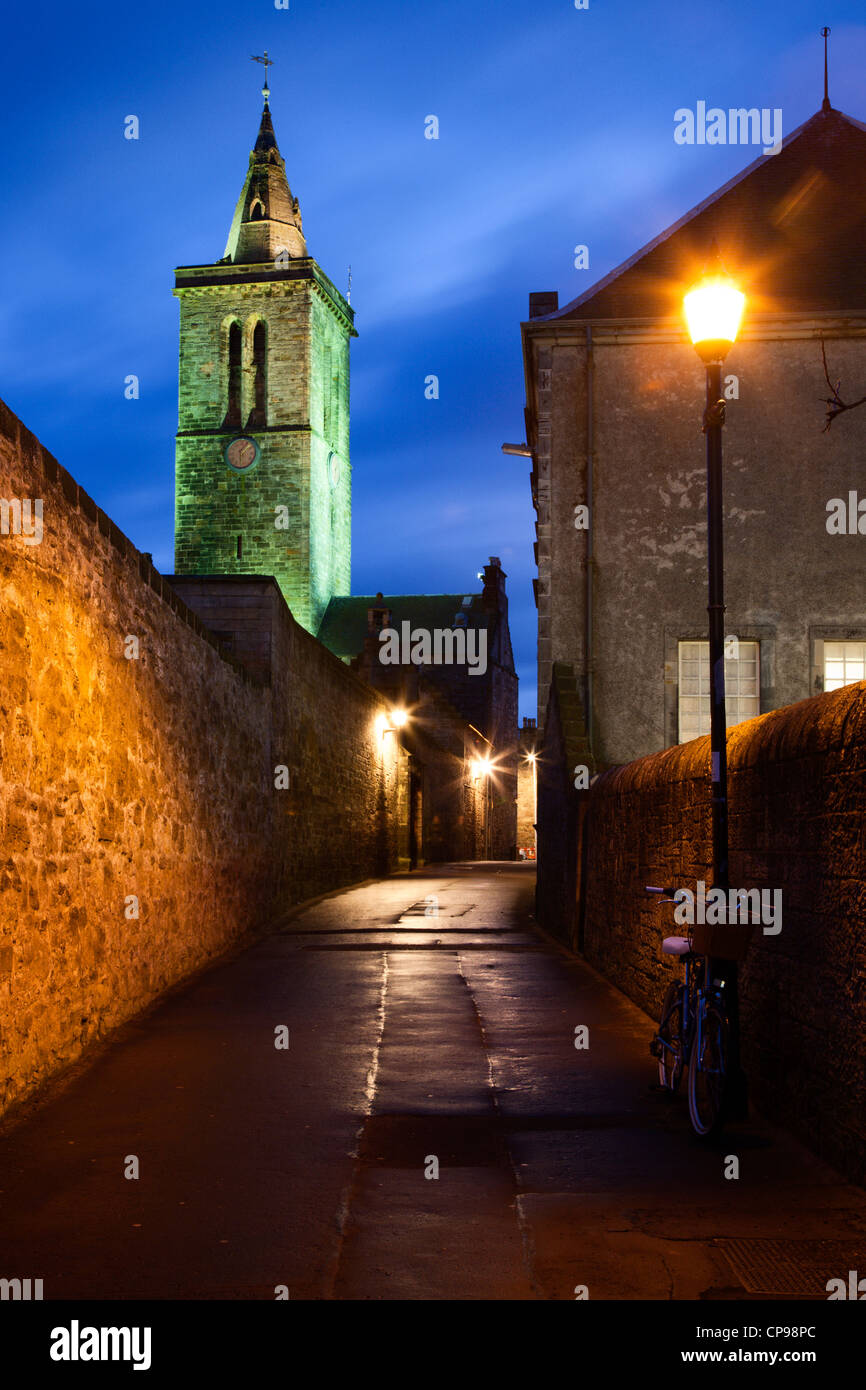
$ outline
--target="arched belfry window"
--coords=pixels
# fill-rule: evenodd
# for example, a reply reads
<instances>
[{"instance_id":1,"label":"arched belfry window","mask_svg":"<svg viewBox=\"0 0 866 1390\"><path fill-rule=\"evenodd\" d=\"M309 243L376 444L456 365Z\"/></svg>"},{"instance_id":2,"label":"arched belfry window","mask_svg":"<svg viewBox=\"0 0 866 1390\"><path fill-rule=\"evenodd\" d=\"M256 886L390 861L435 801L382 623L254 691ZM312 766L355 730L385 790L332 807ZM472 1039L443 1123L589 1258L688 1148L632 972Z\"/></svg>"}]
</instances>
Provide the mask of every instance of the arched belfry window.
<instances>
[{"instance_id":1,"label":"arched belfry window","mask_svg":"<svg viewBox=\"0 0 866 1390\"><path fill-rule=\"evenodd\" d=\"M248 422L247 428L264 427L267 423L267 363L266 359L267 341L266 324L259 320L253 330L252 352L253 405Z\"/></svg>"},{"instance_id":2,"label":"arched belfry window","mask_svg":"<svg viewBox=\"0 0 866 1390\"><path fill-rule=\"evenodd\" d=\"M242 331L240 323L234 322L229 326L228 339L227 409L222 428L240 429L241 425L242 344Z\"/></svg>"},{"instance_id":3,"label":"arched belfry window","mask_svg":"<svg viewBox=\"0 0 866 1390\"><path fill-rule=\"evenodd\" d=\"M265 208L263 202L259 199L255 199L251 205L250 212L250 220L263 220L265 216Z\"/></svg>"}]
</instances>

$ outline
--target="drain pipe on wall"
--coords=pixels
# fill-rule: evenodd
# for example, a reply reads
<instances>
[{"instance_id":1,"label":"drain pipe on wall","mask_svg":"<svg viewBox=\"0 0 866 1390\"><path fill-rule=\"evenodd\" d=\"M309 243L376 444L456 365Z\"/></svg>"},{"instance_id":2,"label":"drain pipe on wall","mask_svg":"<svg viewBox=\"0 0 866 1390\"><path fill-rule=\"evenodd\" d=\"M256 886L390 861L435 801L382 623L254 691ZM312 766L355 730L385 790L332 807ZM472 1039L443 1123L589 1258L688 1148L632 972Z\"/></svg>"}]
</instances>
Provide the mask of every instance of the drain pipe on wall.
<instances>
[{"instance_id":1,"label":"drain pipe on wall","mask_svg":"<svg viewBox=\"0 0 866 1390\"><path fill-rule=\"evenodd\" d=\"M594 366L592 326L586 325L586 472L588 521L586 543L585 612L585 650L584 701L587 738L591 755L594 755L593 724L593 604L594 544L594 417L593 406Z\"/></svg>"}]
</instances>

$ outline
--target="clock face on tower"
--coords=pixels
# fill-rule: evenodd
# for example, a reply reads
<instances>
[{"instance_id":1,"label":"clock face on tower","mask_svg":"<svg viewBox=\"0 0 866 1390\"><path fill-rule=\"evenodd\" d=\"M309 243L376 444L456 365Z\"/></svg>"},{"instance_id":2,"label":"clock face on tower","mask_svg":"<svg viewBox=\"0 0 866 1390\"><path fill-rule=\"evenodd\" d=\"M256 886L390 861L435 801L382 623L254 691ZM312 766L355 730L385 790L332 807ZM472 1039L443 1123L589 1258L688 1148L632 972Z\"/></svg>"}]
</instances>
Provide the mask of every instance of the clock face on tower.
<instances>
[{"instance_id":1,"label":"clock face on tower","mask_svg":"<svg viewBox=\"0 0 866 1390\"><path fill-rule=\"evenodd\" d=\"M260 455L260 447L253 438L242 436L232 440L225 449L225 458L228 465L235 471L242 472L249 470L257 461Z\"/></svg>"}]
</instances>

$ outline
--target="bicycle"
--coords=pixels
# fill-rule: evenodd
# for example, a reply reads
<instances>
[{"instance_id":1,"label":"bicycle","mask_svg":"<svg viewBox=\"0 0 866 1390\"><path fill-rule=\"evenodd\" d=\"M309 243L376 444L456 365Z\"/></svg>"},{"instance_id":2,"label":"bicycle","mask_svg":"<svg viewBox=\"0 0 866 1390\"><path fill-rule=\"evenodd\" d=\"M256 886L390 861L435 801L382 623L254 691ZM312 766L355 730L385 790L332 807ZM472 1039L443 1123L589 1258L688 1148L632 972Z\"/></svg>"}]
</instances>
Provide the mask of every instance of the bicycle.
<instances>
[{"instance_id":1,"label":"bicycle","mask_svg":"<svg viewBox=\"0 0 866 1390\"><path fill-rule=\"evenodd\" d=\"M671 981L664 1000L659 1028L650 1045L650 1053L657 1059L660 1085L674 1095L678 1090L684 1068L688 1067L688 1098L690 1119L694 1130L703 1139L718 1134L724 1124L729 1096L728 1075L730 1028L724 994L724 981L715 978L712 959L694 951L691 928L687 936L665 936L662 945L663 954L681 957L685 967L684 980ZM658 902L676 904L673 890L647 886L645 892L661 895Z\"/></svg>"}]
</instances>

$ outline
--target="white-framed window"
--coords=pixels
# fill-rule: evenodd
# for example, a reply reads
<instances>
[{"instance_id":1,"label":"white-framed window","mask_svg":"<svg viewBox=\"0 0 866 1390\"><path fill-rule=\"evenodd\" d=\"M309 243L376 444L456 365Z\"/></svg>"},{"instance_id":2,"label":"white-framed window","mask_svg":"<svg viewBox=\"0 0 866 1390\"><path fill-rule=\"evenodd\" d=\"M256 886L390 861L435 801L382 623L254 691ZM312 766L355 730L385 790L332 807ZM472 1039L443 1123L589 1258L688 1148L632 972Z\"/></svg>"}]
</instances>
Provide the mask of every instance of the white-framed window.
<instances>
[{"instance_id":1,"label":"white-framed window","mask_svg":"<svg viewBox=\"0 0 866 1390\"><path fill-rule=\"evenodd\" d=\"M679 641L678 703L679 741L684 742L710 733L710 678L708 641ZM736 653L727 655L725 660L726 722L728 727L758 715L760 711L760 670L759 643L755 641L738 641Z\"/></svg>"},{"instance_id":2,"label":"white-framed window","mask_svg":"<svg viewBox=\"0 0 866 1390\"><path fill-rule=\"evenodd\" d=\"M824 670L824 691L830 691L866 679L866 641L829 641L825 640L823 644Z\"/></svg>"}]
</instances>

